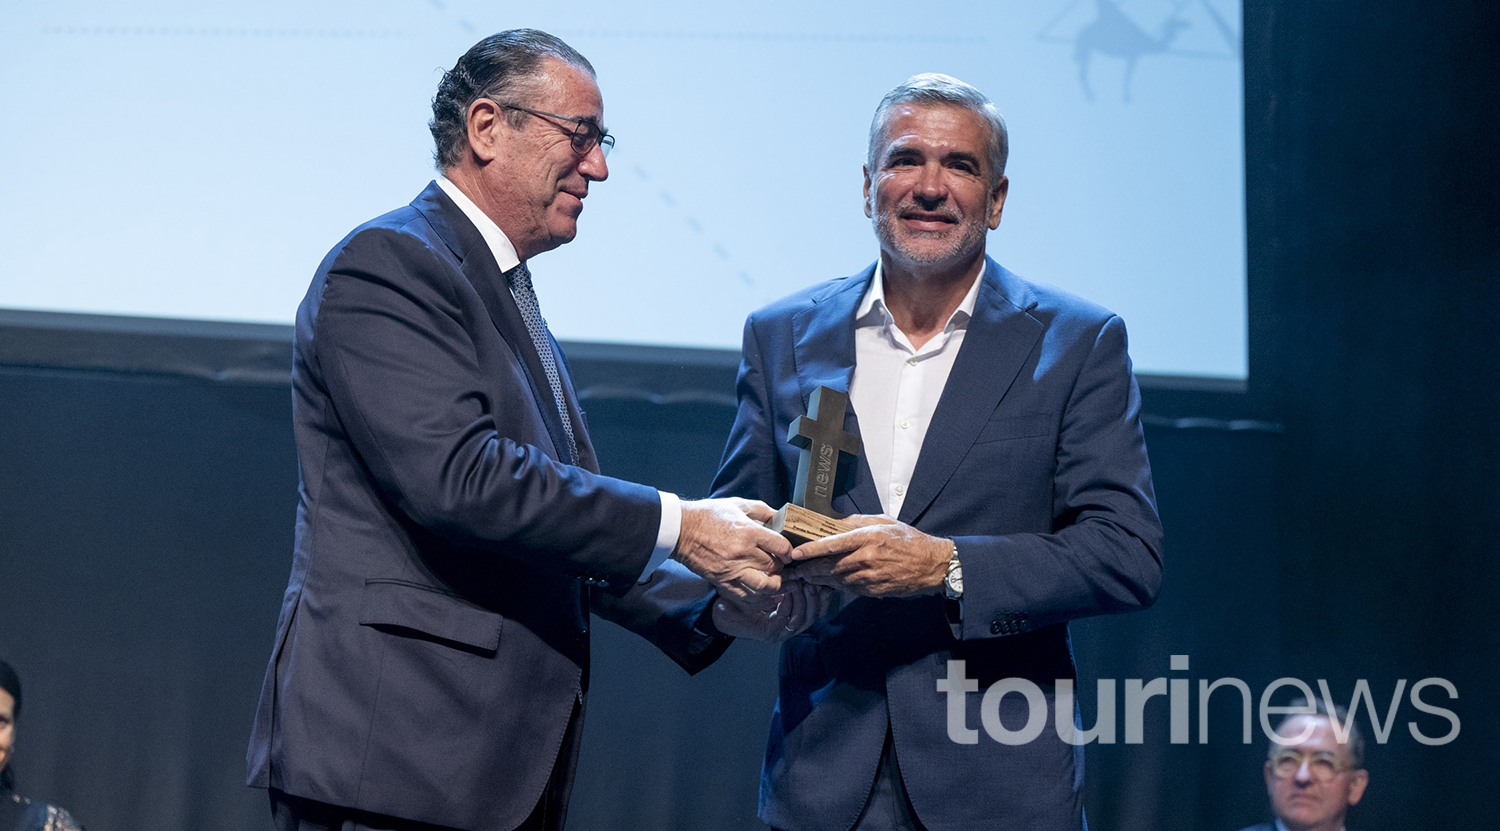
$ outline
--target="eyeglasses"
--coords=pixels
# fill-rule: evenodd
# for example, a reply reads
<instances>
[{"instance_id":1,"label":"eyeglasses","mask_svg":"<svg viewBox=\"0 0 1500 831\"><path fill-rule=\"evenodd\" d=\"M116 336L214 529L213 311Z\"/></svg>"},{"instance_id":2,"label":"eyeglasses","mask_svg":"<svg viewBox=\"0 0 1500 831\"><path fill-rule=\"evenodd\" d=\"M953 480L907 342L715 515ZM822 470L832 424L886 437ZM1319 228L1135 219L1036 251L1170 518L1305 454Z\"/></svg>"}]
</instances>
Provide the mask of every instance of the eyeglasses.
<instances>
[{"instance_id":1,"label":"eyeglasses","mask_svg":"<svg viewBox=\"0 0 1500 831\"><path fill-rule=\"evenodd\" d=\"M592 117L573 117L495 101L502 108L524 112L545 119L556 119L576 125L571 131L560 125L555 125L566 132L570 132L571 147L580 156L586 155L597 145L602 148L603 154L607 157L615 142L615 137L599 126Z\"/></svg>"},{"instance_id":2,"label":"eyeglasses","mask_svg":"<svg viewBox=\"0 0 1500 831\"><path fill-rule=\"evenodd\" d=\"M1293 748L1283 748L1272 754L1269 761L1274 775L1280 778L1291 778L1296 776L1304 763L1307 765L1311 779L1318 782L1328 781L1338 774L1353 769L1353 765L1340 759L1335 753L1328 751L1317 751L1309 754Z\"/></svg>"}]
</instances>

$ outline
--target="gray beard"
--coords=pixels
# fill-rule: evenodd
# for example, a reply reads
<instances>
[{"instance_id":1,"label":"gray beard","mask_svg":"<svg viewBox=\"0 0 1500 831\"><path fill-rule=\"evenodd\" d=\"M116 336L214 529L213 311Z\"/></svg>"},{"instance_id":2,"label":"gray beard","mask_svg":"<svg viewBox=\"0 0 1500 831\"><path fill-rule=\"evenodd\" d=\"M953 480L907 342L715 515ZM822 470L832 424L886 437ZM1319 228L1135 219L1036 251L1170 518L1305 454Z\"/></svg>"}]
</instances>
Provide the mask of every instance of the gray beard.
<instances>
[{"instance_id":1,"label":"gray beard","mask_svg":"<svg viewBox=\"0 0 1500 831\"><path fill-rule=\"evenodd\" d=\"M879 213L874 220L875 231L882 250L895 255L902 261L918 266L933 267L958 265L969 261L983 249L988 229L981 223L964 221L962 234L952 239L945 249L929 254L920 254L910 251L898 240L890 213ZM937 233L915 232L914 237L937 237Z\"/></svg>"}]
</instances>

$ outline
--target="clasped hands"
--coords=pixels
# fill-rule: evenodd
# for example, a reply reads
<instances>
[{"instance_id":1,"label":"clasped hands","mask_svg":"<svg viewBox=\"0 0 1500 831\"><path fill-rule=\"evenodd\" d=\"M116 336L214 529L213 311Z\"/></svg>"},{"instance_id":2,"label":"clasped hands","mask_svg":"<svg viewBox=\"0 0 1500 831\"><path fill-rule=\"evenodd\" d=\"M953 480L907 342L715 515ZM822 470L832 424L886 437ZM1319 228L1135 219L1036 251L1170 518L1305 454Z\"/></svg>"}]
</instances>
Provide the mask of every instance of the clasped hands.
<instances>
[{"instance_id":1,"label":"clasped hands","mask_svg":"<svg viewBox=\"0 0 1500 831\"><path fill-rule=\"evenodd\" d=\"M713 603L713 624L726 634L776 642L794 636L828 613L838 592L871 597L903 597L940 592L953 549L950 541L928 535L885 516L853 515L843 519L855 529L794 547L788 541L762 526L775 513L762 502L738 499L717 499L683 503L683 526L675 558L716 585L719 595Z\"/></svg>"}]
</instances>

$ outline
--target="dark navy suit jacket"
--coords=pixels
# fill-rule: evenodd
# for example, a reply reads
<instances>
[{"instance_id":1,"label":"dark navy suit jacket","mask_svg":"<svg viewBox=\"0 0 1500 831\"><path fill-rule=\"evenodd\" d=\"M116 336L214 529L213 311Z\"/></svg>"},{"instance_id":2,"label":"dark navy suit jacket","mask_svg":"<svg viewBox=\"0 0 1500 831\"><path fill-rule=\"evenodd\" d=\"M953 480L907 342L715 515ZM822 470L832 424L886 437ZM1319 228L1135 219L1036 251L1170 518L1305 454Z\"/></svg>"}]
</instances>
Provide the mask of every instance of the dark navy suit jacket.
<instances>
[{"instance_id":1,"label":"dark navy suit jacket","mask_svg":"<svg viewBox=\"0 0 1500 831\"><path fill-rule=\"evenodd\" d=\"M297 314L293 384L294 424L301 480L293 564L248 753L249 784L361 810L466 829L512 829L534 808L556 762L571 766L577 748L562 746L570 720L587 687L589 608L650 638L691 672L714 660L724 643L693 655L689 632L713 594L707 584L673 565L644 585L635 583L654 549L660 518L659 497L651 488L601 476L570 382L563 379L581 458L577 467L558 462L565 439L542 366L503 277L478 230L434 183L409 205L357 228L324 259Z\"/></svg>"},{"instance_id":2,"label":"dark navy suit jacket","mask_svg":"<svg viewBox=\"0 0 1500 831\"><path fill-rule=\"evenodd\" d=\"M762 775L760 816L772 826L791 831L842 831L853 825L871 789L888 729L917 817L933 831L1078 829L1082 823L1082 755L1052 729L1056 680L1075 679L1066 622L1079 617L1144 608L1154 600L1161 579L1161 536L1122 321L1103 309L1057 289L1028 283L988 260L974 315L932 419L898 519L929 533L954 539L965 572L961 622L944 598L859 599L782 647L780 690ZM873 275L873 265L861 274L816 285L757 312L747 321L738 386L739 410L714 491L782 504L790 498L798 451L786 442L788 423L806 411L810 395L820 384L847 391L855 360L854 316ZM949 660L963 660L981 690L966 696L968 728L981 729L981 693L1003 677L1029 678L1046 696L1048 725L1041 737L1023 745L1003 745L982 732L974 745L948 739L945 694L937 690ZM880 513L883 506L862 459L845 474L833 507L844 513ZM1000 719L1008 730L1021 730L1029 710L1021 694L1001 697ZM845 429L858 430L857 413L849 412Z\"/></svg>"}]
</instances>

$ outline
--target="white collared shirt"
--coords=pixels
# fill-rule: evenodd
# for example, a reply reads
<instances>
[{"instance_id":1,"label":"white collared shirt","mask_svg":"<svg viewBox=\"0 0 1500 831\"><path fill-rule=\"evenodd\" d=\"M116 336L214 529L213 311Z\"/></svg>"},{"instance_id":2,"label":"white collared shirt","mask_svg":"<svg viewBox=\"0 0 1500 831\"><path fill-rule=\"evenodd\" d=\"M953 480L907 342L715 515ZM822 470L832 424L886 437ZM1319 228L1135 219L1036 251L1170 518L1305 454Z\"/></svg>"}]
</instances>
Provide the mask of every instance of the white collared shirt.
<instances>
[{"instance_id":1,"label":"white collared shirt","mask_svg":"<svg viewBox=\"0 0 1500 831\"><path fill-rule=\"evenodd\" d=\"M1275 818L1275 826L1278 831L1289 831L1280 818ZM1340 831L1347 831L1347 826L1341 825Z\"/></svg>"},{"instance_id":2,"label":"white collared shirt","mask_svg":"<svg viewBox=\"0 0 1500 831\"><path fill-rule=\"evenodd\" d=\"M453 183L440 174L435 182L458 206L479 231L502 273L513 269L520 261L512 243L496 223ZM670 556L678 541L681 529L681 509L679 496L658 490L661 507L661 516L658 534L651 558L638 580L643 583Z\"/></svg>"},{"instance_id":3,"label":"white collared shirt","mask_svg":"<svg viewBox=\"0 0 1500 831\"><path fill-rule=\"evenodd\" d=\"M934 412L945 387L974 311L983 268L942 330L917 350L897 326L885 302L882 266L877 262L873 279L858 308L855 319L855 365L850 384L850 401L858 418L863 451L887 516L898 517Z\"/></svg>"}]
</instances>

